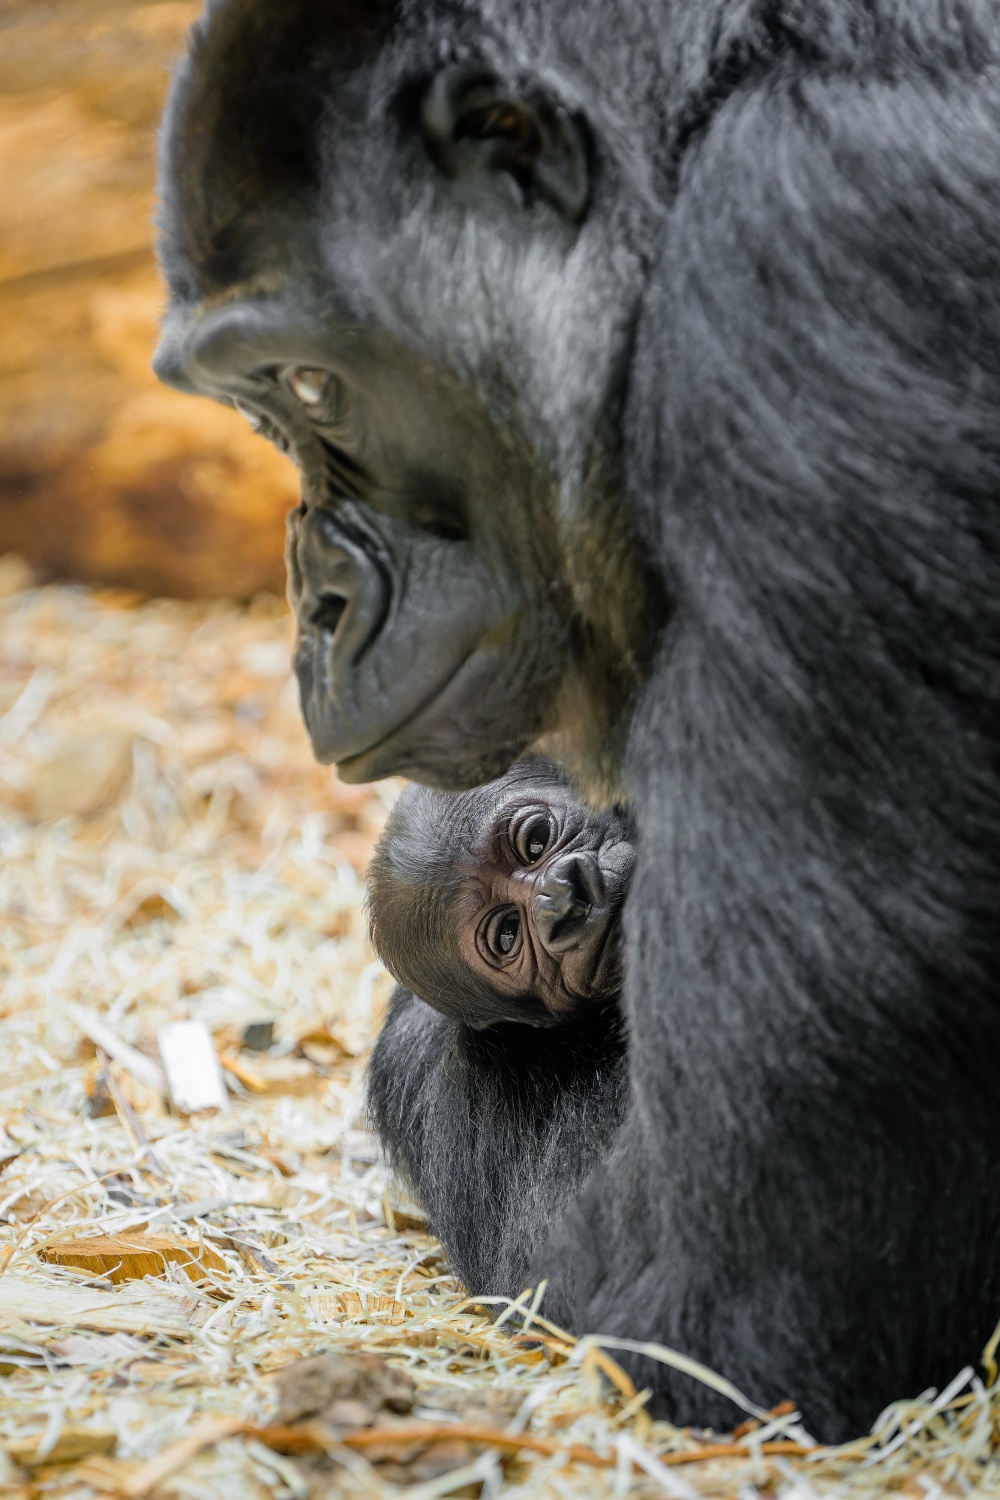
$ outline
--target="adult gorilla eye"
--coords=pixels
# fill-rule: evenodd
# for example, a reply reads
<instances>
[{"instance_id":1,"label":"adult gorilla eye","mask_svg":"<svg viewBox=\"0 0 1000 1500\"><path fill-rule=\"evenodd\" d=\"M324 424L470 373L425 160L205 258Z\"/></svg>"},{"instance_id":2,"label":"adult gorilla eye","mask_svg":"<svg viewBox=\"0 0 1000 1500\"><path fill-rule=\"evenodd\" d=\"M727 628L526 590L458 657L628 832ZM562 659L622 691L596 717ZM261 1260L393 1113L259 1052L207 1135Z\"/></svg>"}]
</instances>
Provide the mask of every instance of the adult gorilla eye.
<instances>
[{"instance_id":1,"label":"adult gorilla eye","mask_svg":"<svg viewBox=\"0 0 1000 1500\"><path fill-rule=\"evenodd\" d=\"M492 919L487 932L487 944L494 955L501 958L509 957L515 950L520 934L520 916L515 908L509 908L499 913Z\"/></svg>"},{"instance_id":2,"label":"adult gorilla eye","mask_svg":"<svg viewBox=\"0 0 1000 1500\"><path fill-rule=\"evenodd\" d=\"M288 385L299 401L308 406L317 406L322 402L330 384L331 377L328 371L303 367L296 367L288 371L286 377Z\"/></svg>"},{"instance_id":3,"label":"adult gorilla eye","mask_svg":"<svg viewBox=\"0 0 1000 1500\"><path fill-rule=\"evenodd\" d=\"M546 814L537 814L526 820L516 831L514 839L515 851L524 864L532 864L542 857L550 845L553 835L553 827L551 819Z\"/></svg>"},{"instance_id":4,"label":"adult gorilla eye","mask_svg":"<svg viewBox=\"0 0 1000 1500\"><path fill-rule=\"evenodd\" d=\"M339 440L343 437L349 409L342 383L333 373L325 369L302 366L286 368L281 374L285 386L296 401L307 413L312 423L321 428L336 429Z\"/></svg>"},{"instance_id":5,"label":"adult gorilla eye","mask_svg":"<svg viewBox=\"0 0 1000 1500\"><path fill-rule=\"evenodd\" d=\"M502 139L521 152L539 152L541 148L540 132L533 118L511 102L505 101L482 108L469 110L461 119L456 129L457 138L466 137L479 140Z\"/></svg>"},{"instance_id":6,"label":"adult gorilla eye","mask_svg":"<svg viewBox=\"0 0 1000 1500\"><path fill-rule=\"evenodd\" d=\"M422 531L443 541L468 541L468 529L463 519L456 511L444 506L425 504L421 504L414 507L412 518L417 527Z\"/></svg>"},{"instance_id":7,"label":"adult gorilla eye","mask_svg":"<svg viewBox=\"0 0 1000 1500\"><path fill-rule=\"evenodd\" d=\"M536 83L512 89L480 68L461 63L445 68L433 80L420 106L420 122L425 143L432 160L448 176L456 180L487 182L508 175L520 189L527 204L540 197L570 222L579 223L586 210L590 189L590 135L585 120L574 115Z\"/></svg>"}]
</instances>

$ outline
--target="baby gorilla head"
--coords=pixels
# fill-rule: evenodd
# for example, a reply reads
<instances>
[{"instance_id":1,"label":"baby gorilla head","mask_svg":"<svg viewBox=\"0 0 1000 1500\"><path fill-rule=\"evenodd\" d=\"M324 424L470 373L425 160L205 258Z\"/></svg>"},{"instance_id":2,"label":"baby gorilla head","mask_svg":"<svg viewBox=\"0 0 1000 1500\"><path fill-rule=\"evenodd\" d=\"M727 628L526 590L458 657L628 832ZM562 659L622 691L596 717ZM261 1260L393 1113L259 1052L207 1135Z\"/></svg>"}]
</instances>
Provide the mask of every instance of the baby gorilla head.
<instances>
[{"instance_id":1,"label":"baby gorilla head","mask_svg":"<svg viewBox=\"0 0 1000 1500\"><path fill-rule=\"evenodd\" d=\"M620 917L635 858L635 828L629 815L621 806L597 813L582 803L557 765L535 757L517 763L501 778L469 792L450 793L411 784L398 799L369 867L369 912L374 948L395 978L415 995L451 1017L480 1029L502 1020L551 1026L583 1006L613 999L621 985Z\"/></svg>"}]
</instances>

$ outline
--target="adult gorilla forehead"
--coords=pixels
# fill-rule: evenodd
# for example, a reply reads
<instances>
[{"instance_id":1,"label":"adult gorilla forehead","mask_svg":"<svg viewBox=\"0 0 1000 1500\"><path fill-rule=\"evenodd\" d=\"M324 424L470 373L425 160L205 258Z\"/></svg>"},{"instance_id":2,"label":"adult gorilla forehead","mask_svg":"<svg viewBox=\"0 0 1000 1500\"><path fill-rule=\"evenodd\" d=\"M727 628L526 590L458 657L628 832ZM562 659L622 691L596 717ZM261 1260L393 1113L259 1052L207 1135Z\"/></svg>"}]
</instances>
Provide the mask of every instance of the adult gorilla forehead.
<instances>
[{"instance_id":1,"label":"adult gorilla forehead","mask_svg":"<svg viewBox=\"0 0 1000 1500\"><path fill-rule=\"evenodd\" d=\"M173 291L185 297L217 295L249 277L286 272L301 260L303 213L317 214L330 176L362 156L359 139L375 127L391 150L408 142L419 149L415 126L432 79L449 64L496 70L507 85L538 74L570 110L583 106L604 139L603 156L630 156L643 179L651 156L662 157L663 125L672 107L651 89L652 59L627 33L639 28L639 8L609 0L577 17L538 2L500 7L486 0L479 3L330 0L211 0L191 34L189 54L178 73L164 123L161 193L163 201L161 255ZM588 198L585 141L574 163L559 140L563 171L548 174L544 191L570 220L581 217ZM410 199L405 162L396 158L373 184L390 213ZM451 178L462 175L462 145L442 164ZM650 183L635 185L648 195Z\"/></svg>"},{"instance_id":2,"label":"adult gorilla forehead","mask_svg":"<svg viewBox=\"0 0 1000 1500\"><path fill-rule=\"evenodd\" d=\"M332 88L378 54L393 7L378 0L283 0L279 6L263 0L211 0L190 36L189 53L178 74L165 118L162 192L165 208L161 255L174 292L202 296L243 279L248 271L259 272L261 250L269 245L276 266L292 235L288 215L315 191L318 169L316 132ZM198 287L190 285L194 269L201 273Z\"/></svg>"}]
</instances>

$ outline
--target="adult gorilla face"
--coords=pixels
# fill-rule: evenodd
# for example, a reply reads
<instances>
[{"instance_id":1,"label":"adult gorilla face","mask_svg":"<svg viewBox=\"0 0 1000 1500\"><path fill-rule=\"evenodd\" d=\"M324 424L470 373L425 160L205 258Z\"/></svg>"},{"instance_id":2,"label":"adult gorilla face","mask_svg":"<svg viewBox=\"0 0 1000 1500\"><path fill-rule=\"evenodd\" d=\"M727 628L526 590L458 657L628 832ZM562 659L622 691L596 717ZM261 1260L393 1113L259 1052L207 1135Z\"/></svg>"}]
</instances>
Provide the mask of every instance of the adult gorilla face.
<instances>
[{"instance_id":1,"label":"adult gorilla face","mask_svg":"<svg viewBox=\"0 0 1000 1500\"><path fill-rule=\"evenodd\" d=\"M568 729L600 775L619 716L609 711L639 680L648 652L649 585L616 503L613 427L599 416L613 400L611 357L625 322L620 269L612 275L581 227L591 190L586 129L581 120L530 81L513 90L487 65L429 64L412 34L369 61L369 36L357 20L302 1L269 18L266 7L230 0L212 7L175 92L167 125L163 257L173 295L155 368L167 383L232 404L295 459L302 472L302 505L288 523L289 590L299 629L296 659L303 709L316 754L354 782L397 773L452 789L496 777L542 733ZM556 348L538 324L548 316L555 328L589 326L592 350ZM573 532L585 524L588 551L602 557L607 590L593 566L573 569ZM581 324L546 299L603 300ZM263 48L279 58L263 83L246 59Z\"/></svg>"},{"instance_id":2,"label":"adult gorilla face","mask_svg":"<svg viewBox=\"0 0 1000 1500\"><path fill-rule=\"evenodd\" d=\"M383 335L332 318L325 327L298 321L285 300L261 299L186 320L162 345L157 366L175 382L235 404L256 426L293 454L302 471L303 505L289 518L288 557L290 595L299 626L296 660L304 713L318 759L337 763L343 778L362 782L400 771L446 786L465 786L499 772L544 726L553 691L553 666L569 653L554 551L546 542L543 505L533 503L533 474L514 449L504 450L477 405L443 374Z\"/></svg>"}]
</instances>

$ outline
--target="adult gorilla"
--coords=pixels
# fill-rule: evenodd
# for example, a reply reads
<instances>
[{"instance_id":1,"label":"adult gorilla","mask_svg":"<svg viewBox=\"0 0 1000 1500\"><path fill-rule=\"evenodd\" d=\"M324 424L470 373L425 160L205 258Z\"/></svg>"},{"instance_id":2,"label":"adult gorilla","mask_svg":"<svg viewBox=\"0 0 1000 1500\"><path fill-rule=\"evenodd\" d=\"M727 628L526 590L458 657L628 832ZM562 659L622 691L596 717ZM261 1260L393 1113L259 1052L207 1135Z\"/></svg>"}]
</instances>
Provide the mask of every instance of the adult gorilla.
<instances>
[{"instance_id":1,"label":"adult gorilla","mask_svg":"<svg viewBox=\"0 0 1000 1500\"><path fill-rule=\"evenodd\" d=\"M401 772L448 788L489 779L542 734L598 789L623 788L638 811L642 852L630 902L631 1106L605 1160L573 1198L561 1158L540 1140L524 1182L474 1169L478 1100L519 1128L518 1063L493 1087L489 1051L405 997L392 1012L374 1071L374 1109L471 1287L512 1292L544 1273L551 1315L577 1328L659 1339L722 1370L763 1404L792 1395L818 1434L838 1438L869 1422L883 1401L945 1380L982 1346L1000 1309L1000 1014L1000 631L1000 0L593 0L582 6L526 1L214 0L176 84L165 133L163 260L172 296L157 368L166 380L234 404L297 456L304 487L289 546L304 708L317 753L354 780ZM647 1369L677 1420L729 1422L734 1408L677 1373ZM494 1241L498 1189L521 1231Z\"/></svg>"}]
</instances>

